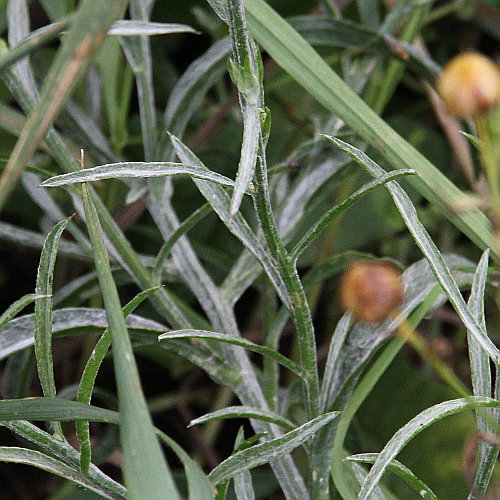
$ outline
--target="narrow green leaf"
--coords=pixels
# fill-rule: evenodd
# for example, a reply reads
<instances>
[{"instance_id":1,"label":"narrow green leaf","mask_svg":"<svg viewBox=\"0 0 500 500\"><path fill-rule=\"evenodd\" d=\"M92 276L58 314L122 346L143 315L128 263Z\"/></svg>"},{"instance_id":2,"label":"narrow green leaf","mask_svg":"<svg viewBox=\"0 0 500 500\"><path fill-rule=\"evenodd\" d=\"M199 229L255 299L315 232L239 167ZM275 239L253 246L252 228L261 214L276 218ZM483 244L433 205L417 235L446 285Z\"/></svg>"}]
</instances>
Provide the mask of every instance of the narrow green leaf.
<instances>
[{"instance_id":1,"label":"narrow green leaf","mask_svg":"<svg viewBox=\"0 0 500 500\"><path fill-rule=\"evenodd\" d=\"M250 469L268 462L284 454L291 453L294 449L302 444L317 431L337 416L340 412L331 412L320 416L287 433L280 437L254 446L236 453L227 459L214 469L212 471L209 476L210 480L215 484L219 483L230 478L246 469Z\"/></svg>"},{"instance_id":2,"label":"narrow green leaf","mask_svg":"<svg viewBox=\"0 0 500 500\"><path fill-rule=\"evenodd\" d=\"M113 345L113 356L120 411L120 433L124 457L123 466L125 481L131 498L166 499L178 499L179 497L161 449L153 430L151 419L141 387L140 380L118 295L112 276L108 261L103 232L86 184L81 184L88 229L95 257L95 263L99 278Z\"/></svg>"},{"instance_id":3,"label":"narrow green leaf","mask_svg":"<svg viewBox=\"0 0 500 500\"><path fill-rule=\"evenodd\" d=\"M208 422L210 421L231 418L253 418L277 424L289 430L292 430L296 428L295 424L287 419L275 413L255 408L244 406L232 406L209 413L195 419L190 422L188 427Z\"/></svg>"},{"instance_id":4,"label":"narrow green leaf","mask_svg":"<svg viewBox=\"0 0 500 500\"><path fill-rule=\"evenodd\" d=\"M31 294L27 294L22 297L9 306L0 317L0 331L4 328L6 324L10 321L23 309L33 302L39 299L46 298L48 297L44 295Z\"/></svg>"},{"instance_id":5,"label":"narrow green leaf","mask_svg":"<svg viewBox=\"0 0 500 500\"><path fill-rule=\"evenodd\" d=\"M291 258L296 261L302 253L314 240L318 236L322 233L335 217L339 215L357 201L364 195L368 193L377 187L397 178L403 176L416 174L415 170L409 169L404 170L397 170L390 172L371 181L366 184L346 199L345 201L326 212L317 222L312 225L308 231L297 244L291 253Z\"/></svg>"},{"instance_id":6,"label":"narrow green leaf","mask_svg":"<svg viewBox=\"0 0 500 500\"><path fill-rule=\"evenodd\" d=\"M240 346L268 357L276 361L286 368L300 376L302 375L302 370L300 366L293 361L274 350L268 347L256 344L242 337L227 334L223 334L209 331L199 330L186 329L171 331L164 333L158 337L158 341L168 341L169 339L190 338L199 338L208 339Z\"/></svg>"},{"instance_id":7,"label":"narrow green leaf","mask_svg":"<svg viewBox=\"0 0 500 500\"><path fill-rule=\"evenodd\" d=\"M23 399L8 399L0 400L0 421L20 420L43 421L80 421L85 420L95 422L119 423L119 413L75 401L70 401L59 398L39 397L31 397Z\"/></svg>"},{"instance_id":8,"label":"narrow green leaf","mask_svg":"<svg viewBox=\"0 0 500 500\"><path fill-rule=\"evenodd\" d=\"M18 436L27 441L34 444L38 449L70 467L77 473L80 474L78 469L79 459L79 454L77 450L67 443L56 439L50 434L42 430L38 427L26 421L19 420L15 421L6 421L0 423ZM126 492L124 487L110 478L93 465L91 465L87 479L97 485L112 498L125 498Z\"/></svg>"},{"instance_id":9,"label":"narrow green leaf","mask_svg":"<svg viewBox=\"0 0 500 500\"><path fill-rule=\"evenodd\" d=\"M394 201L403 219L414 239L429 263L435 275L463 323L495 363L499 363L499 356L500 352L488 337L482 326L470 312L460 292L455 280L452 276L441 254L418 218L416 210L408 196L400 186L393 181L385 185ZM326 137L330 140L362 166L372 175L376 177L386 174L383 170L364 153L344 142L331 137Z\"/></svg>"},{"instance_id":10,"label":"narrow green leaf","mask_svg":"<svg viewBox=\"0 0 500 500\"><path fill-rule=\"evenodd\" d=\"M53 276L59 240L70 219L70 218L58 223L48 235L43 247L40 258L35 293L38 295L44 295L45 297L35 302L35 322L34 326L35 344L35 352L38 374L43 393L46 397L55 397L56 391L53 369L52 354L52 290ZM62 438L63 434L59 425L53 423L53 431Z\"/></svg>"},{"instance_id":11,"label":"narrow green leaf","mask_svg":"<svg viewBox=\"0 0 500 500\"><path fill-rule=\"evenodd\" d=\"M39 102L29 117L0 180L0 210L17 183L24 168L55 118L60 108L71 91L81 70L85 68L96 49L100 46L110 25L121 13L126 4L126 0L111 0L105 3L100 9L96 9L93 0L84 0L72 20L69 32L63 41L63 45L58 53L41 90Z\"/></svg>"},{"instance_id":12,"label":"narrow green leaf","mask_svg":"<svg viewBox=\"0 0 500 500\"><path fill-rule=\"evenodd\" d=\"M165 261L169 254L173 246L178 240L182 236L188 232L203 219L206 215L212 211L209 203L205 203L182 222L163 245L157 255L153 269L151 272L151 279L152 283L160 283L163 270L165 266Z\"/></svg>"},{"instance_id":13,"label":"narrow green leaf","mask_svg":"<svg viewBox=\"0 0 500 500\"><path fill-rule=\"evenodd\" d=\"M447 208L454 205L463 193L414 148L398 134L348 87L304 39L263 0L245 0L248 26L255 39L272 58L329 111L336 115L384 156L394 168L413 168L418 172L418 178L409 181L420 193L445 214L457 227L482 248L490 247L495 248L491 226L485 215L478 210L457 214Z\"/></svg>"},{"instance_id":14,"label":"narrow green leaf","mask_svg":"<svg viewBox=\"0 0 500 500\"><path fill-rule=\"evenodd\" d=\"M71 481L106 498L117 498L100 488L92 481L83 474L62 462L40 452L23 448L9 447L0 447L0 461L27 464L52 473Z\"/></svg>"},{"instance_id":15,"label":"narrow green leaf","mask_svg":"<svg viewBox=\"0 0 500 500\"><path fill-rule=\"evenodd\" d=\"M111 344L111 336L108 328L106 329L101 336L95 346L87 362L81 377L77 397L77 402L89 405L90 403L97 375L103 360L108 351ZM77 438L80 445L80 467L82 471L87 474L89 470L91 454L91 448L89 426L89 421L77 422L75 426ZM155 287L144 291L135 296L123 309L124 318L129 316L150 294L159 289L159 287Z\"/></svg>"},{"instance_id":16,"label":"narrow green leaf","mask_svg":"<svg viewBox=\"0 0 500 500\"><path fill-rule=\"evenodd\" d=\"M430 500L438 500L438 498L431 489L416 476L413 473L413 472L401 463L394 459L389 465L388 469L400 477L415 491L423 498ZM348 461L373 464L379 455L376 453L365 453L363 454L352 455L344 459Z\"/></svg>"},{"instance_id":17,"label":"narrow green leaf","mask_svg":"<svg viewBox=\"0 0 500 500\"><path fill-rule=\"evenodd\" d=\"M500 402L489 398L472 396L470 397L447 401L433 406L422 412L397 431L378 456L365 481L359 494L359 500L365 500L369 497L370 493L379 481L388 466L406 444L425 428L447 416L469 409L484 408L500 408Z\"/></svg>"},{"instance_id":18,"label":"narrow green leaf","mask_svg":"<svg viewBox=\"0 0 500 500\"><path fill-rule=\"evenodd\" d=\"M121 162L84 169L80 171L63 174L48 179L40 185L44 187L53 187L85 182L93 182L101 180L117 178L143 178L169 176L174 175L183 174L221 184L227 186L231 186L234 184L232 180L222 175L204 168L180 163L162 162Z\"/></svg>"}]
</instances>

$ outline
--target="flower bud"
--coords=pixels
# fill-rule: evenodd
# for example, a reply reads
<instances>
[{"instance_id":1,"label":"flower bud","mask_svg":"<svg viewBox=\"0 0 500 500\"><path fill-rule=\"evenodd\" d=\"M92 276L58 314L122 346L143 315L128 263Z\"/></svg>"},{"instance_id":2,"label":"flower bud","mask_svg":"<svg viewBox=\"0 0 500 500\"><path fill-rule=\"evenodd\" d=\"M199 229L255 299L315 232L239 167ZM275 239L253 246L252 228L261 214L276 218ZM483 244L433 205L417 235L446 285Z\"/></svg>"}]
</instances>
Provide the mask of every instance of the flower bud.
<instances>
[{"instance_id":1,"label":"flower bud","mask_svg":"<svg viewBox=\"0 0 500 500\"><path fill-rule=\"evenodd\" d=\"M352 264L343 275L340 286L340 298L342 307L363 321L374 324L380 322L396 309L403 299L403 287L400 273L389 263L370 262L357 262Z\"/></svg>"},{"instance_id":2,"label":"flower bud","mask_svg":"<svg viewBox=\"0 0 500 500\"><path fill-rule=\"evenodd\" d=\"M468 52L457 56L447 63L437 82L437 89L443 100L449 112L459 118L472 117L485 113L498 104L500 97L500 70L490 59L478 53Z\"/></svg>"}]
</instances>

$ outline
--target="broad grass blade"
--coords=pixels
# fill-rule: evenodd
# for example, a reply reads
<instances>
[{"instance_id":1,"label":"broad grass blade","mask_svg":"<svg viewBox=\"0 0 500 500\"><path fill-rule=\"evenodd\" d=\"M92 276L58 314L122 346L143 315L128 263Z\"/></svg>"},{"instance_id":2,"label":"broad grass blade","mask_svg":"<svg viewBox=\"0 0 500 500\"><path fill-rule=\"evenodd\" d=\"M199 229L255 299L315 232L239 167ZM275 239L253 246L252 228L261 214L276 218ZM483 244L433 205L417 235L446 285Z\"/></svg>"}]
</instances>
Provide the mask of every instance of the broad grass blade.
<instances>
[{"instance_id":1,"label":"broad grass blade","mask_svg":"<svg viewBox=\"0 0 500 500\"><path fill-rule=\"evenodd\" d=\"M118 295L112 276L108 261L103 232L86 184L82 184L82 190L88 229L94 253L96 267L101 287L114 349L113 356L120 411L120 433L124 457L123 466L125 481L131 498L166 499L178 499L179 496L158 441L154 433L150 415L143 395L139 376Z\"/></svg>"}]
</instances>

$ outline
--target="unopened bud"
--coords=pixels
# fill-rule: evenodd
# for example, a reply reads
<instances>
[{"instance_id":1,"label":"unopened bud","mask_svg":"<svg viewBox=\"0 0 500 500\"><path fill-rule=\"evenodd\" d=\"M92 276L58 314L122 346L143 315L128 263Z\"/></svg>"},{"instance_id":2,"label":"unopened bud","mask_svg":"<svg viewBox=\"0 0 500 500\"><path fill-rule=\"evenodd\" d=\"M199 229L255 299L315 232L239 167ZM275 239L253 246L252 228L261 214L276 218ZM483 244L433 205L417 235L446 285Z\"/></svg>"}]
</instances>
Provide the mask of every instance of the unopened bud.
<instances>
[{"instance_id":1,"label":"unopened bud","mask_svg":"<svg viewBox=\"0 0 500 500\"><path fill-rule=\"evenodd\" d=\"M485 113L497 105L500 99L500 70L489 58L474 52L468 52L457 56L447 63L437 82L437 89L443 100L449 112L459 118L472 117Z\"/></svg>"},{"instance_id":2,"label":"unopened bud","mask_svg":"<svg viewBox=\"0 0 500 500\"><path fill-rule=\"evenodd\" d=\"M385 318L395 310L401 302L403 297L403 287L400 274L391 264L379 262L356 262L349 267L342 278L340 286L340 299L343 308L365 322L376 324Z\"/></svg>"}]
</instances>

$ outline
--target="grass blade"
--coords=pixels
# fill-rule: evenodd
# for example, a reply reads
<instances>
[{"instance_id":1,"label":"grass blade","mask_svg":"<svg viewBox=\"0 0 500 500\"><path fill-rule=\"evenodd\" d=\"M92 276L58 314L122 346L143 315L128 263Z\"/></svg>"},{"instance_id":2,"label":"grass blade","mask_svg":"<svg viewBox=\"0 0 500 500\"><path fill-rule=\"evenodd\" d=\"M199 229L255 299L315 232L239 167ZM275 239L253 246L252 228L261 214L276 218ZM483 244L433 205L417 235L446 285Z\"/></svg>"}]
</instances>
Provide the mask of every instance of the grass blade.
<instances>
[{"instance_id":1,"label":"grass blade","mask_svg":"<svg viewBox=\"0 0 500 500\"><path fill-rule=\"evenodd\" d=\"M0 421L22 420L43 421L70 421L85 420L94 422L119 423L119 414L113 411L93 406L75 401L68 401L60 398L36 397L25 398L27 399L4 400L0 400Z\"/></svg>"},{"instance_id":2,"label":"grass blade","mask_svg":"<svg viewBox=\"0 0 500 500\"><path fill-rule=\"evenodd\" d=\"M62 462L40 452L23 448L9 447L0 447L0 461L27 464L55 474L73 482L106 498L116 498L100 488L91 480L83 474Z\"/></svg>"},{"instance_id":3,"label":"grass blade","mask_svg":"<svg viewBox=\"0 0 500 500\"><path fill-rule=\"evenodd\" d=\"M70 31L66 37L46 78L41 92L39 101L30 115L0 179L0 210L14 188L24 168L55 118L64 101L72 89L81 70L85 68L96 49L100 46L110 25L121 13L126 4L126 0L111 0L103 5L101 9L96 9L93 0L84 0L80 5L76 14L71 23Z\"/></svg>"},{"instance_id":4,"label":"grass blade","mask_svg":"<svg viewBox=\"0 0 500 500\"><path fill-rule=\"evenodd\" d=\"M454 206L463 193L413 147L399 135L348 87L303 38L282 18L262 0L245 0L248 26L255 39L272 58L329 111L336 115L384 156L394 168L412 168L416 170L419 178L409 182L426 198L439 209L465 234L481 248L495 247L490 224L484 214L477 210L454 215L447 207Z\"/></svg>"},{"instance_id":5,"label":"grass blade","mask_svg":"<svg viewBox=\"0 0 500 500\"><path fill-rule=\"evenodd\" d=\"M222 175L204 168L180 163L162 162L121 162L84 169L80 171L59 175L46 180L40 185L44 187L54 187L73 184L83 182L94 182L107 179L122 178L144 178L169 176L183 174L217 183L226 186L231 186L234 184L232 180Z\"/></svg>"},{"instance_id":6,"label":"grass blade","mask_svg":"<svg viewBox=\"0 0 500 500\"><path fill-rule=\"evenodd\" d=\"M118 295L112 276L108 261L103 232L86 184L82 184L82 190L88 229L94 253L96 268L99 278L113 345L113 358L117 383L120 414L120 432L124 456L123 471L130 498L173 499L179 498L160 446L154 433L150 417L141 387L139 376Z\"/></svg>"},{"instance_id":7,"label":"grass blade","mask_svg":"<svg viewBox=\"0 0 500 500\"><path fill-rule=\"evenodd\" d=\"M39 299L48 297L43 295L31 294L27 294L22 297L9 306L0 317L0 331L5 327L7 323L13 319L19 312L33 302Z\"/></svg>"},{"instance_id":8,"label":"grass blade","mask_svg":"<svg viewBox=\"0 0 500 500\"><path fill-rule=\"evenodd\" d=\"M425 428L447 416L469 409L484 408L500 408L500 402L489 398L472 396L468 398L463 398L447 401L433 406L422 412L397 431L378 456L365 481L359 494L359 500L366 500L375 486L376 486L389 464L397 455L406 444Z\"/></svg>"},{"instance_id":9,"label":"grass blade","mask_svg":"<svg viewBox=\"0 0 500 500\"><path fill-rule=\"evenodd\" d=\"M396 460L392 460L388 467L389 470L400 477L415 491L422 497L429 500L438 500L438 498L429 487L413 474L413 472L401 463ZM352 455L344 459L347 461L365 463L373 464L378 456L376 453L366 453L362 454Z\"/></svg>"},{"instance_id":10,"label":"grass blade","mask_svg":"<svg viewBox=\"0 0 500 500\"><path fill-rule=\"evenodd\" d=\"M78 472L79 454L72 446L65 442L61 442L31 423L22 420L18 421L2 422L1 424L23 439L34 444L38 449L69 466L76 472ZM91 465L87 479L100 486L103 491L108 493L113 498L125 498L126 491L124 487L107 476L96 467Z\"/></svg>"},{"instance_id":11,"label":"grass blade","mask_svg":"<svg viewBox=\"0 0 500 500\"><path fill-rule=\"evenodd\" d=\"M35 347L35 352L38 374L44 396L51 397L56 397L56 391L53 368L52 355L52 288L53 276L59 240L70 219L69 218L58 223L49 234L45 242L41 253L36 285L35 291L37 295L42 295L46 296L35 303L35 321L34 325ZM54 432L59 438L63 439L62 429L56 422L52 426Z\"/></svg>"},{"instance_id":12,"label":"grass blade","mask_svg":"<svg viewBox=\"0 0 500 500\"><path fill-rule=\"evenodd\" d=\"M179 338L200 338L213 340L243 347L250 350L258 353L275 360L283 366L300 376L302 375L302 370L300 366L293 361L272 349L252 342L242 337L208 331L187 329L183 330L171 331L162 334L158 338L159 342Z\"/></svg>"},{"instance_id":13,"label":"grass blade","mask_svg":"<svg viewBox=\"0 0 500 500\"><path fill-rule=\"evenodd\" d=\"M106 329L101 336L95 346L87 362L82 374L78 390L77 399L79 403L90 405L91 398L97 375L103 360L108 351L111 344L111 337L109 329ZM80 469L86 474L88 473L91 459L91 449L89 425L89 421L77 422L75 426L77 439L80 445ZM137 307L146 299L149 294L157 290L160 287L155 287L144 291L140 293L129 302L123 309L123 313L124 317L129 316L133 311Z\"/></svg>"},{"instance_id":14,"label":"grass blade","mask_svg":"<svg viewBox=\"0 0 500 500\"><path fill-rule=\"evenodd\" d=\"M435 275L463 323L496 364L498 364L500 352L488 337L482 326L470 312L459 290L455 280L452 276L442 256L418 218L415 208L408 196L397 183L391 182L385 185L392 197L400 213L415 241L425 256ZM361 151L338 139L327 137L368 171L370 175L377 176L384 175L385 171Z\"/></svg>"},{"instance_id":15,"label":"grass blade","mask_svg":"<svg viewBox=\"0 0 500 500\"><path fill-rule=\"evenodd\" d=\"M252 447L236 453L223 462L210 473L209 478L215 485L245 470L267 463L272 460L281 455L291 453L294 449L302 444L310 437L339 414L339 412L330 412L316 418L276 439L256 445Z\"/></svg>"},{"instance_id":16,"label":"grass blade","mask_svg":"<svg viewBox=\"0 0 500 500\"><path fill-rule=\"evenodd\" d=\"M259 409L245 406L232 406L209 413L195 419L190 422L188 427L204 423L215 420L230 418L254 418L265 421L274 423L290 430L296 429L296 425L288 419L284 418L277 414Z\"/></svg>"},{"instance_id":17,"label":"grass blade","mask_svg":"<svg viewBox=\"0 0 500 500\"><path fill-rule=\"evenodd\" d=\"M403 176L416 174L413 169L406 169L404 170L396 170L369 182L354 193L342 203L334 207L324 214L308 231L297 244L291 253L291 259L295 262L302 253L327 227L335 217L339 215L362 197L363 195L368 193L377 187L397 178Z\"/></svg>"}]
</instances>

